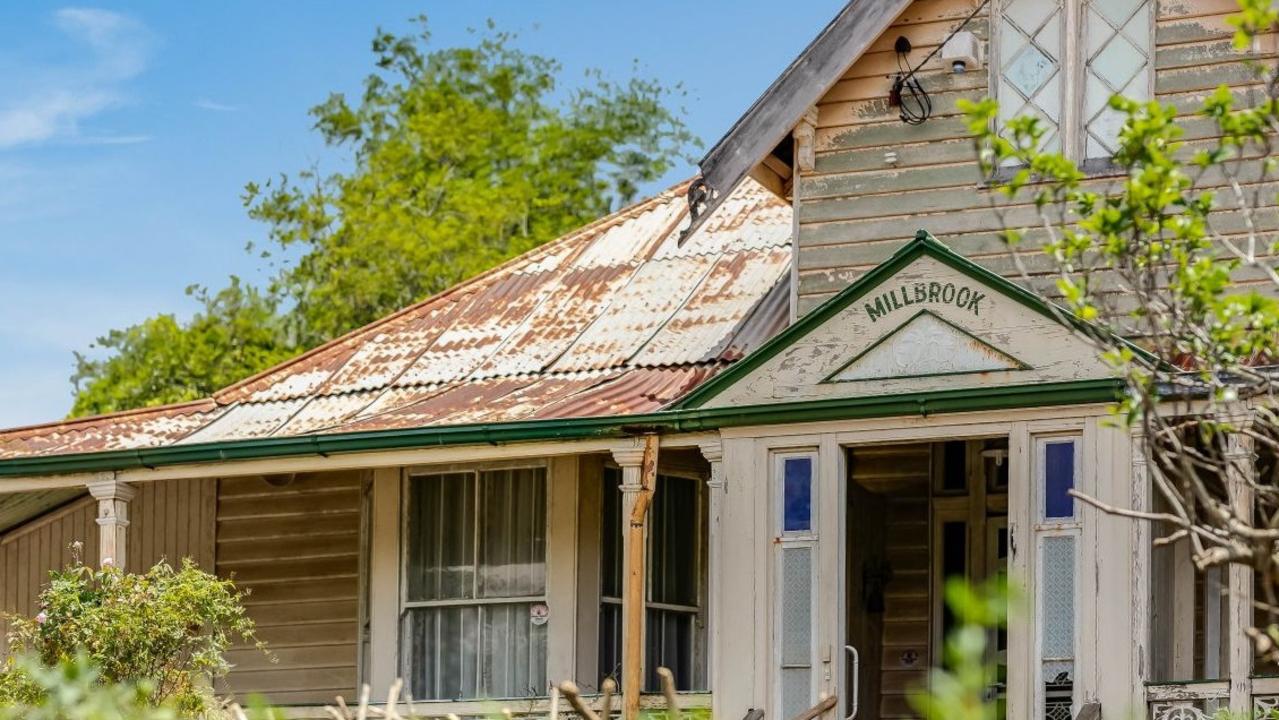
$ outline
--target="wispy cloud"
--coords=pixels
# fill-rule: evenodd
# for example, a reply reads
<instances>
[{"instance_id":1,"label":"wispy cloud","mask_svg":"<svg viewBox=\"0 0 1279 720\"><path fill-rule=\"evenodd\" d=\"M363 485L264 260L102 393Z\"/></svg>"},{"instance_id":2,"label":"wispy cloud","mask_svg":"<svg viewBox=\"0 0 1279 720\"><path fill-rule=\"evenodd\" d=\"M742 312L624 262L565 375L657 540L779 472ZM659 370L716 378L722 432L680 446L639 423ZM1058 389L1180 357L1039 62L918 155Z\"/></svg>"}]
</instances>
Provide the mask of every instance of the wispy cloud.
<instances>
[{"instance_id":1,"label":"wispy cloud","mask_svg":"<svg viewBox=\"0 0 1279 720\"><path fill-rule=\"evenodd\" d=\"M206 98L199 98L192 103L194 107L215 112L238 112L241 108L238 106L222 103Z\"/></svg>"},{"instance_id":2,"label":"wispy cloud","mask_svg":"<svg viewBox=\"0 0 1279 720\"><path fill-rule=\"evenodd\" d=\"M113 140L111 136L86 138L81 135L81 123L95 115L126 102L126 83L145 70L153 43L152 33L137 20L115 12L91 8L64 8L55 12L53 19L56 26L69 40L89 51L89 60L81 64L61 67L23 67L25 78L38 80L25 91L12 94L12 102L0 103L0 149L60 139L98 144ZM140 135L125 136L124 142L135 141Z\"/></svg>"}]
</instances>

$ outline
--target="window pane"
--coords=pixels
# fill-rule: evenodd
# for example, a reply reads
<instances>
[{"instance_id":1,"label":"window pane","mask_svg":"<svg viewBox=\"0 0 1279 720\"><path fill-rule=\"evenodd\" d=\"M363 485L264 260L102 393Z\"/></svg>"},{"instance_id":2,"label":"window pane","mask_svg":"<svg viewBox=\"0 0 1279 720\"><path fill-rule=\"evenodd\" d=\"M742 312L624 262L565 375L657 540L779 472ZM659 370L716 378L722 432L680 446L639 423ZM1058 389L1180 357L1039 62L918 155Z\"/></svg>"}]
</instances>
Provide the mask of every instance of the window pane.
<instances>
[{"instance_id":1,"label":"window pane","mask_svg":"<svg viewBox=\"0 0 1279 720\"><path fill-rule=\"evenodd\" d=\"M647 560L647 602L696 608L699 604L698 556L702 517L699 499L699 481L687 478L659 475L649 513ZM598 661L599 680L610 676L620 683L622 618L620 601L623 566L622 550L624 526L619 489L620 471L610 468L605 472L602 505L601 596L612 599L601 602ZM695 620L698 612L651 608L647 609L647 635L645 691L661 690L656 668L664 665L673 671L678 690L694 690L700 681L694 675L692 658L698 630Z\"/></svg>"},{"instance_id":2,"label":"window pane","mask_svg":"<svg viewBox=\"0 0 1279 720\"><path fill-rule=\"evenodd\" d=\"M530 620L530 603L514 603L482 606L416 608L406 611L406 646L414 662L406 673L413 696L422 699L452 699L525 697L545 694L546 625L534 625Z\"/></svg>"},{"instance_id":3,"label":"window pane","mask_svg":"<svg viewBox=\"0 0 1279 720\"><path fill-rule=\"evenodd\" d=\"M473 597L475 568L474 547L475 528L474 524L475 478L474 473L451 473L411 478L409 485L407 595L409 601L469 599Z\"/></svg>"},{"instance_id":4,"label":"window pane","mask_svg":"<svg viewBox=\"0 0 1279 720\"><path fill-rule=\"evenodd\" d=\"M650 520L649 545L649 560L652 565L650 574L649 599L654 602L681 605L697 605L698 596L696 564L698 521L697 484L693 479L660 476L658 480Z\"/></svg>"},{"instance_id":5,"label":"window pane","mask_svg":"<svg viewBox=\"0 0 1279 720\"><path fill-rule=\"evenodd\" d=\"M810 668L783 668L781 672L782 690L782 711L781 716L789 718L795 717L810 708L812 704L812 672Z\"/></svg>"},{"instance_id":6,"label":"window pane","mask_svg":"<svg viewBox=\"0 0 1279 720\"><path fill-rule=\"evenodd\" d=\"M601 566L601 594L605 597L620 599L622 592L622 531L621 513L622 507L620 486L621 476L620 470L613 468L605 468L602 493Z\"/></svg>"},{"instance_id":7,"label":"window pane","mask_svg":"<svg viewBox=\"0 0 1279 720\"><path fill-rule=\"evenodd\" d=\"M693 661L693 638L696 613L668 610L648 609L646 619L646 632L647 638L645 691L657 691L661 690L660 677L656 674L657 667L667 667L672 671L677 689L683 690L692 689L694 684Z\"/></svg>"},{"instance_id":8,"label":"window pane","mask_svg":"<svg viewBox=\"0 0 1279 720\"><path fill-rule=\"evenodd\" d=\"M810 665L812 660L812 547L788 547L781 551L782 573L781 643L780 655L783 666Z\"/></svg>"},{"instance_id":9,"label":"window pane","mask_svg":"<svg viewBox=\"0 0 1279 720\"><path fill-rule=\"evenodd\" d=\"M406 660L413 659L406 673L413 696L424 699L443 699L472 698L477 696L478 607L442 607L413 609L407 611L405 621L405 646L408 650Z\"/></svg>"},{"instance_id":10,"label":"window pane","mask_svg":"<svg viewBox=\"0 0 1279 720\"><path fill-rule=\"evenodd\" d=\"M621 677L622 641L622 616L620 603L603 602L600 611L598 675L600 683L605 678L611 677L620 686Z\"/></svg>"},{"instance_id":11,"label":"window pane","mask_svg":"<svg viewBox=\"0 0 1279 720\"><path fill-rule=\"evenodd\" d=\"M1075 486L1075 443L1071 441L1050 442L1044 445L1044 519L1074 518L1074 498L1068 493Z\"/></svg>"},{"instance_id":12,"label":"window pane","mask_svg":"<svg viewBox=\"0 0 1279 720\"><path fill-rule=\"evenodd\" d=\"M998 34L999 80L997 87L1000 107L1000 126L1013 117L1031 115L1037 117L1045 131L1041 144L1042 149L1052 151L1059 142L1057 135L1062 104L1061 53L1063 30L1061 2L1052 0L1004 0L1000 5Z\"/></svg>"},{"instance_id":13,"label":"window pane","mask_svg":"<svg viewBox=\"0 0 1279 720\"><path fill-rule=\"evenodd\" d=\"M481 696L498 698L546 695L546 642L548 623L536 624L531 622L530 603L481 606L480 610L483 623L481 628L483 652L481 670Z\"/></svg>"},{"instance_id":14,"label":"window pane","mask_svg":"<svg viewBox=\"0 0 1279 720\"><path fill-rule=\"evenodd\" d=\"M812 458L785 458L784 463L783 494L783 532L807 531L811 529Z\"/></svg>"},{"instance_id":15,"label":"window pane","mask_svg":"<svg viewBox=\"0 0 1279 720\"><path fill-rule=\"evenodd\" d=\"M1075 600L1075 538L1071 536L1049 536L1043 538L1040 559L1041 650L1042 656L1041 680L1044 684L1046 718L1069 718L1071 696L1073 691Z\"/></svg>"},{"instance_id":16,"label":"window pane","mask_svg":"<svg viewBox=\"0 0 1279 720\"><path fill-rule=\"evenodd\" d=\"M545 593L545 565L546 521L545 471L541 468L486 471L481 476L481 509L484 525L481 533L479 593L481 597L508 597L539 596Z\"/></svg>"},{"instance_id":17,"label":"window pane","mask_svg":"<svg viewBox=\"0 0 1279 720\"><path fill-rule=\"evenodd\" d=\"M1151 67L1152 18L1150 0L1096 0L1088 3L1084 21L1085 44L1084 125L1086 131L1085 148L1088 158L1107 157L1116 149L1123 118L1105 105L1110 97L1117 94L1140 100L1150 99L1149 75Z\"/></svg>"}]
</instances>

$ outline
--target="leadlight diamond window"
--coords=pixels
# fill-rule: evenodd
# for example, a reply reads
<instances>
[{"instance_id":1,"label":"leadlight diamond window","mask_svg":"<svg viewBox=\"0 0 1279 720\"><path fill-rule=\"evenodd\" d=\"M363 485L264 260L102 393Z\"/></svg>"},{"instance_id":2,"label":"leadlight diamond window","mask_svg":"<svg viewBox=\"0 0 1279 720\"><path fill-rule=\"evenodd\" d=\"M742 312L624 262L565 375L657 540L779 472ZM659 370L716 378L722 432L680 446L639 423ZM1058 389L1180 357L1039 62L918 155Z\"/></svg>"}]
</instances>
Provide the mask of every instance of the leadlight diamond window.
<instances>
[{"instance_id":1,"label":"leadlight diamond window","mask_svg":"<svg viewBox=\"0 0 1279 720\"><path fill-rule=\"evenodd\" d=\"M1098 0L1087 4L1084 33L1086 56L1084 79L1084 126L1085 157L1107 157L1114 153L1122 123L1122 117L1108 106L1109 99L1116 94L1142 99L1149 96L1151 57L1151 0Z\"/></svg>"},{"instance_id":2,"label":"leadlight diamond window","mask_svg":"<svg viewBox=\"0 0 1279 720\"><path fill-rule=\"evenodd\" d=\"M1060 2L1046 2L1042 0L1007 0L1003 3L999 27L1000 57L1000 75L999 90L1001 125L1014 117L1030 114L1037 116L1048 130L1042 142L1043 149L1056 150L1059 146L1058 130L1060 123L1061 89L1062 6Z\"/></svg>"},{"instance_id":3,"label":"leadlight diamond window","mask_svg":"<svg viewBox=\"0 0 1279 720\"><path fill-rule=\"evenodd\" d=\"M1107 106L1110 98L1118 93L1141 101L1151 97L1153 25L1153 0L1002 0L998 6L992 68L999 75L992 84L1000 104L999 125L1003 126L1014 117L1029 115L1037 117L1046 131L1041 142L1041 149L1062 152L1074 159L1108 158L1115 150L1124 117ZM1068 97L1068 87L1080 88Z\"/></svg>"}]
</instances>

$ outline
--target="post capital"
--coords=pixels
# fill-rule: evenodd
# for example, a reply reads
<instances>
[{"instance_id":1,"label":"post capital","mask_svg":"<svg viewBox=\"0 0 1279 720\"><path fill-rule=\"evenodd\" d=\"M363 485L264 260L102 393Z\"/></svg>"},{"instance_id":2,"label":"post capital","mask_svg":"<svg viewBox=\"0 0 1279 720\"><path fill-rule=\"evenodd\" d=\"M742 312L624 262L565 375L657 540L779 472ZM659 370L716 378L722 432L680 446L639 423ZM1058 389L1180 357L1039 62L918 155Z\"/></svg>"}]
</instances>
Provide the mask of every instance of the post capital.
<instances>
[{"instance_id":1,"label":"post capital","mask_svg":"<svg viewBox=\"0 0 1279 720\"><path fill-rule=\"evenodd\" d=\"M613 458L616 463L623 468L633 467L637 468L641 466L644 458L644 444L642 440L635 439L615 446L609 449Z\"/></svg>"},{"instance_id":2,"label":"post capital","mask_svg":"<svg viewBox=\"0 0 1279 720\"><path fill-rule=\"evenodd\" d=\"M698 447L701 453L706 460L712 464L722 462L723 458L723 450L722 443L717 440L700 443Z\"/></svg>"},{"instance_id":3,"label":"post capital","mask_svg":"<svg viewBox=\"0 0 1279 720\"><path fill-rule=\"evenodd\" d=\"M132 500L136 494L136 488L115 478L113 474L108 474L85 483L90 495L100 502L117 500L127 502Z\"/></svg>"}]
</instances>

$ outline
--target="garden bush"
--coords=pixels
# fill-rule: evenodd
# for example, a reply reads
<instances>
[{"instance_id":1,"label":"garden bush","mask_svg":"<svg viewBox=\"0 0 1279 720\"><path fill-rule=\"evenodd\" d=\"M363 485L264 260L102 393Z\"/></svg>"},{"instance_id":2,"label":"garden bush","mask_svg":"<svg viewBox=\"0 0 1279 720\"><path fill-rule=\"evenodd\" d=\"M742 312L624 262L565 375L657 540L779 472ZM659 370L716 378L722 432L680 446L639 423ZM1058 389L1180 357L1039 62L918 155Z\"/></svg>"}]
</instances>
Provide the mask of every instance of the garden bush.
<instances>
[{"instance_id":1,"label":"garden bush","mask_svg":"<svg viewBox=\"0 0 1279 720\"><path fill-rule=\"evenodd\" d=\"M222 654L238 639L265 649L256 637L254 625L242 606L244 594L231 582L205 572L186 559L178 570L162 561L143 574L130 574L109 565L95 569L76 561L64 570L51 573L50 581L39 597L40 612L33 618L13 617L9 641L10 659L0 671L0 705L36 705L47 692L31 668L57 669L82 657L99 683L144 688L150 706L171 708L183 717L198 717L214 708L213 683L230 669Z\"/></svg>"}]
</instances>

